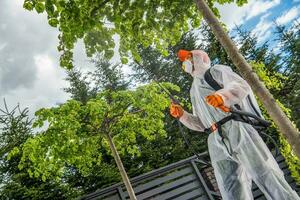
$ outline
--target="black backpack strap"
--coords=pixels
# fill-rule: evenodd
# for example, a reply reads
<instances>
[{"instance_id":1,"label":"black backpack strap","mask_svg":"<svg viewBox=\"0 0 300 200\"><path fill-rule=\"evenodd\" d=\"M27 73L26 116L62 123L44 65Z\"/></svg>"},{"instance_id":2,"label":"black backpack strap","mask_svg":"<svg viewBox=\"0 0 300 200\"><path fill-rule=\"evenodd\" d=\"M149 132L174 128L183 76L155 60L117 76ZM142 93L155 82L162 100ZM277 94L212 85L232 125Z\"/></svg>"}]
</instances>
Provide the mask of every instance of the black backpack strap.
<instances>
[{"instance_id":1,"label":"black backpack strap","mask_svg":"<svg viewBox=\"0 0 300 200\"><path fill-rule=\"evenodd\" d=\"M211 68L210 68L207 70L206 71L204 75L204 78L207 83L216 91L221 89L223 88L213 77L210 71Z\"/></svg>"},{"instance_id":2,"label":"black backpack strap","mask_svg":"<svg viewBox=\"0 0 300 200\"><path fill-rule=\"evenodd\" d=\"M250 97L250 95L247 95L248 103L249 101L250 105L258 117L262 118L262 116L261 115L255 107Z\"/></svg>"}]
</instances>

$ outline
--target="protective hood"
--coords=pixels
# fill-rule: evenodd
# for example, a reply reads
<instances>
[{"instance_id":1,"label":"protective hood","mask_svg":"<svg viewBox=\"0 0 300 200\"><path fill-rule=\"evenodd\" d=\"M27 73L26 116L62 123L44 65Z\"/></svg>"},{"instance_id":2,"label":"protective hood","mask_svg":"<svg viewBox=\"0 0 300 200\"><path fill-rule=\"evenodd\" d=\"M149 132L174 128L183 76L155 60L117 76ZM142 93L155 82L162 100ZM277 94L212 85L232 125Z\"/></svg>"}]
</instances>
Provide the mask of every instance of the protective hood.
<instances>
[{"instance_id":1,"label":"protective hood","mask_svg":"<svg viewBox=\"0 0 300 200\"><path fill-rule=\"evenodd\" d=\"M192 51L191 51L193 55L193 61L194 69L192 73L189 73L194 77L198 77L203 76L206 70L210 68L211 63L210 59L207 54L206 52L199 50L194 50Z\"/></svg>"}]
</instances>

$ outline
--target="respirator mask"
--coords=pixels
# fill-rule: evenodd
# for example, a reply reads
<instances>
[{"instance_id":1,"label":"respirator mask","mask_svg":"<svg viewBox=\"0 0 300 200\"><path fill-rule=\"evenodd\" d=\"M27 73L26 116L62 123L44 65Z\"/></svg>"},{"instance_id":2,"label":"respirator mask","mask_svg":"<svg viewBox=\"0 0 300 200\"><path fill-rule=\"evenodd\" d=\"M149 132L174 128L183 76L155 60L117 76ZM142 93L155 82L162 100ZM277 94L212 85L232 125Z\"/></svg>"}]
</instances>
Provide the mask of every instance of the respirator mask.
<instances>
[{"instance_id":1,"label":"respirator mask","mask_svg":"<svg viewBox=\"0 0 300 200\"><path fill-rule=\"evenodd\" d=\"M190 74L192 73L193 69L193 65L191 61L189 60L187 60L183 62L182 65L182 69L186 72Z\"/></svg>"}]
</instances>

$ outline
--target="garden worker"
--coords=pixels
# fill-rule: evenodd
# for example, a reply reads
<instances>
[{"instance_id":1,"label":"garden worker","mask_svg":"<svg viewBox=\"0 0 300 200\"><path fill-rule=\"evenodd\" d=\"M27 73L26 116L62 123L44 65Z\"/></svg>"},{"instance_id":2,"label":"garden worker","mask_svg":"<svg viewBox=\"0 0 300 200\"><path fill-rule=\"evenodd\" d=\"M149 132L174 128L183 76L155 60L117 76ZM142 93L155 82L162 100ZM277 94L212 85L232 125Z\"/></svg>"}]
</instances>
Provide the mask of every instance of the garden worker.
<instances>
[{"instance_id":1,"label":"garden worker","mask_svg":"<svg viewBox=\"0 0 300 200\"><path fill-rule=\"evenodd\" d=\"M217 130L211 133L208 138L208 143L209 153L216 178L223 199L228 200L248 200L253 199L251 188L252 179L269 200L300 200L297 194L285 180L283 173L269 150L257 131L250 125L240 121L230 120L221 127L223 135L226 139L224 143ZM235 73L230 67L223 65L215 65L210 68L210 59L206 53L200 50L187 51L181 49L178 53L179 60L182 62L182 69L193 77L193 82L190 91L193 114L188 113L178 104L172 103L170 109L171 115L176 118L189 129L203 132L206 128L210 127L216 122L229 115L228 110L235 105L238 104L243 111L254 113L261 115L261 112L255 99L252 90L245 80ZM209 69L212 76L223 88L216 91L204 80L204 74ZM247 98L248 94L252 102L250 104Z\"/></svg>"}]
</instances>

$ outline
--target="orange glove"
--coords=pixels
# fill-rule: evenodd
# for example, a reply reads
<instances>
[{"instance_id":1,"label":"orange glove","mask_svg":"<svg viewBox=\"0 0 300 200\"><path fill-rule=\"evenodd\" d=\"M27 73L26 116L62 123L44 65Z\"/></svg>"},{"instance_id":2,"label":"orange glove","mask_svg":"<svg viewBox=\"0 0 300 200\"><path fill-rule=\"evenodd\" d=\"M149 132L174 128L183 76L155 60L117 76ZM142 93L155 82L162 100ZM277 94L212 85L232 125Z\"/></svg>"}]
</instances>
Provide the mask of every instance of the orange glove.
<instances>
[{"instance_id":1,"label":"orange glove","mask_svg":"<svg viewBox=\"0 0 300 200\"><path fill-rule=\"evenodd\" d=\"M218 108L222 110L224 112L230 112L230 109L228 107L224 106L219 106Z\"/></svg>"},{"instance_id":2,"label":"orange glove","mask_svg":"<svg viewBox=\"0 0 300 200\"><path fill-rule=\"evenodd\" d=\"M206 98L206 102L210 105L215 106L213 107L218 107L224 105L224 102L221 96L215 93L211 95L208 95Z\"/></svg>"},{"instance_id":3,"label":"orange glove","mask_svg":"<svg viewBox=\"0 0 300 200\"><path fill-rule=\"evenodd\" d=\"M221 96L215 93L211 95L208 95L206 98L206 102L210 105L211 105L216 108L218 108L224 111L224 112L228 112L230 111L229 108L228 109L225 105L224 107L224 102Z\"/></svg>"},{"instance_id":4,"label":"orange glove","mask_svg":"<svg viewBox=\"0 0 300 200\"><path fill-rule=\"evenodd\" d=\"M171 103L170 109L170 113L174 118L178 118L178 119L182 116L184 112L183 108L179 105L177 104Z\"/></svg>"}]
</instances>

